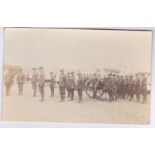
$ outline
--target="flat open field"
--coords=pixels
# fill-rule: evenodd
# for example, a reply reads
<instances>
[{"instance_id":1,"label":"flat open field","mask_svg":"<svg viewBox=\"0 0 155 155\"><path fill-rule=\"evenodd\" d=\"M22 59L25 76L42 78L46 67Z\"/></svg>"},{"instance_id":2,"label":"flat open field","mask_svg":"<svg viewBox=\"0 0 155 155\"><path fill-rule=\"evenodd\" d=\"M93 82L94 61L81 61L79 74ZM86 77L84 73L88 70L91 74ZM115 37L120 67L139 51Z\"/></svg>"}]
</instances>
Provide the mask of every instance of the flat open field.
<instances>
[{"instance_id":1,"label":"flat open field","mask_svg":"<svg viewBox=\"0 0 155 155\"><path fill-rule=\"evenodd\" d=\"M70 123L68 122L87 123L101 123L105 124L107 123L114 124L112 123L119 124L127 124L125 123L134 124L149 124L150 104L150 97L148 97L148 102L144 104L141 103L131 102L123 100L110 102L108 101L100 101L96 99L92 99L88 98L84 91L83 94L83 104L78 103L77 93L75 90L75 97L74 101L69 101L68 97L64 102L59 102L59 93L58 88L55 88L55 97L50 97L50 90L48 86L45 87L45 101L40 103L40 95L37 91L37 97L32 97L32 88L30 83L24 85L24 96L18 96L18 88L16 84L13 85L11 89L11 96L5 97L5 90L3 96L3 120L8 121L37 121L43 122L41 121L50 122L65 122Z\"/></svg>"}]
</instances>

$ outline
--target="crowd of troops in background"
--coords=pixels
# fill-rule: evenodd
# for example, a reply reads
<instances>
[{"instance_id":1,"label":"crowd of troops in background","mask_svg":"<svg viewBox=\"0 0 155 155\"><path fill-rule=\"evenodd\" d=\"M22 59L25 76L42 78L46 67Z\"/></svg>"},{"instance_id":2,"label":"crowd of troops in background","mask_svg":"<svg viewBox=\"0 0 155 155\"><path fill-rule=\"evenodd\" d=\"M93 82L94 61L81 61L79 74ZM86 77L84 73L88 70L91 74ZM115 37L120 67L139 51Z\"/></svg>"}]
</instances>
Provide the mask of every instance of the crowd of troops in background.
<instances>
[{"instance_id":1,"label":"crowd of troops in background","mask_svg":"<svg viewBox=\"0 0 155 155\"><path fill-rule=\"evenodd\" d=\"M58 84L59 88L60 98L60 102L64 102L66 94L65 93L67 89L67 97L71 99L69 100L74 100L74 94L75 90L77 91L78 95L78 100L81 104L82 100L83 92L86 88L93 88L93 96L95 99L97 95L97 91L103 89L104 93L107 94L108 98L110 101L123 99L126 100L133 101L135 95L136 97L136 101L140 103L140 97L142 94L143 98L143 103L145 103L147 99L147 78L145 74L125 75L119 75L110 73L107 75L100 76L102 75L97 73L86 75L79 72L75 74L74 72L69 72L65 75L63 68L59 73L59 81L56 81L56 79L57 73L51 72L50 73L50 79L47 81L45 78L44 68L43 67L39 67L39 73L36 68L32 68L32 74L31 79L28 74L26 76L21 68L16 77L19 93L19 95L23 95L23 89L24 83L29 83L27 82L31 81L33 92L33 96L35 97L37 92L37 88L39 88L39 90L41 97L41 101L44 101L44 93L45 83L48 82L52 98L54 95L55 85ZM14 74L12 74L11 70L8 69L7 73L5 75L4 79L6 90L6 96L10 96L10 89L14 82Z\"/></svg>"}]
</instances>

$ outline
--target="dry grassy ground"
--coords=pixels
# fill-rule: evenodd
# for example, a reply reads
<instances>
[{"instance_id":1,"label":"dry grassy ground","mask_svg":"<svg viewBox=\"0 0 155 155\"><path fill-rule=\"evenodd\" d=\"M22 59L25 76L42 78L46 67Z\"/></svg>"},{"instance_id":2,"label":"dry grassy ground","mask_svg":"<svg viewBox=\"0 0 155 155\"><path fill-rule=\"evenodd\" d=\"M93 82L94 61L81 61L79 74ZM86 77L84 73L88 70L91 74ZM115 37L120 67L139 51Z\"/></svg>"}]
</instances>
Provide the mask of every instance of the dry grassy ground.
<instances>
[{"instance_id":1,"label":"dry grassy ground","mask_svg":"<svg viewBox=\"0 0 155 155\"><path fill-rule=\"evenodd\" d=\"M149 124L150 102L149 104L150 99L148 99L148 103L144 104L140 103L125 101L125 100L109 102L107 101L101 101L94 99L89 99L86 95L84 91L83 103L81 104L78 103L77 92L75 92L75 97L74 101L70 101L67 97L64 103L57 102L59 101L59 95L58 88L56 88L55 97L50 97L50 90L48 86L46 86L45 91L45 101L40 103L40 95L37 91L37 97L32 97L32 91L31 84L24 84L24 96L18 96L18 91L16 83L11 90L12 96L5 97L5 91L3 98L3 120L10 121L40 121L40 122L44 121L49 122L49 121L54 122L67 122L90 123L108 123L113 124L111 123L123 124L127 123L134 124Z\"/></svg>"}]
</instances>

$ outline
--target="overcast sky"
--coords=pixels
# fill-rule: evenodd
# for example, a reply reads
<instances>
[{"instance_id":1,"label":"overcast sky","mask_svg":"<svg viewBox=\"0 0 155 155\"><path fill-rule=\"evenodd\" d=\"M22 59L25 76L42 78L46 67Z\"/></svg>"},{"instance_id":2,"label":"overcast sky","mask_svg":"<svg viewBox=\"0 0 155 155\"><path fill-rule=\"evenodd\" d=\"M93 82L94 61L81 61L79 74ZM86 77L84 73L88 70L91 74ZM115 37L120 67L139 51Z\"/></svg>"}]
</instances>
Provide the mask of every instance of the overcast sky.
<instances>
[{"instance_id":1,"label":"overcast sky","mask_svg":"<svg viewBox=\"0 0 155 155\"><path fill-rule=\"evenodd\" d=\"M32 67L44 66L45 68L56 69L64 68L67 69L78 69L97 68L95 67L101 68L106 67L124 70L129 70L133 68L137 71L150 71L151 59L151 51L152 33L147 31L131 31L97 30L61 29L46 29L24 28L6 28L5 31L5 47L4 62L9 64L25 66Z\"/></svg>"}]
</instances>

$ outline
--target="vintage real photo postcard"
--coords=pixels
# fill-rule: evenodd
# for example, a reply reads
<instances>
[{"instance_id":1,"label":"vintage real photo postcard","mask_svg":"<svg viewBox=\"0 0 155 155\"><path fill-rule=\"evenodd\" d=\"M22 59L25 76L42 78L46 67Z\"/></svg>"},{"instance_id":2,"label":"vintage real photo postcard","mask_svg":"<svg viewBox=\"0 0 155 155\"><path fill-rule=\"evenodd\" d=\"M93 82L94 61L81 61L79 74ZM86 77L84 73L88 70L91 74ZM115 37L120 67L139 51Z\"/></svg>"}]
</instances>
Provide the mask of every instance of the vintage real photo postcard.
<instances>
[{"instance_id":1,"label":"vintage real photo postcard","mask_svg":"<svg viewBox=\"0 0 155 155\"><path fill-rule=\"evenodd\" d=\"M4 62L2 118L5 121L24 121L55 122L78 123L91 123L114 124L150 124L150 109L151 79L151 61L152 39L152 32L144 30L110 30L88 29L63 29L41 28L4 28Z\"/></svg>"}]
</instances>

